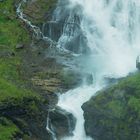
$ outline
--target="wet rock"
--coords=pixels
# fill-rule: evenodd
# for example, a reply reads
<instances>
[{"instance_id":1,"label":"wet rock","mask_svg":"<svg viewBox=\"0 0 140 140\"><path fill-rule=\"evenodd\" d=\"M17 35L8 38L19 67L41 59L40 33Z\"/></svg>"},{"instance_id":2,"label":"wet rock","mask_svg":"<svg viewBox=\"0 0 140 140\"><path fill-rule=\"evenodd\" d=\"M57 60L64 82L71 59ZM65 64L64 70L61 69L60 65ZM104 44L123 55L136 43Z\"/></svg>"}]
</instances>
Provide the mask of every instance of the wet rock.
<instances>
[{"instance_id":1,"label":"wet rock","mask_svg":"<svg viewBox=\"0 0 140 140\"><path fill-rule=\"evenodd\" d=\"M85 76L86 84L89 85L93 84L93 75L91 74L86 74Z\"/></svg>"},{"instance_id":2,"label":"wet rock","mask_svg":"<svg viewBox=\"0 0 140 140\"><path fill-rule=\"evenodd\" d=\"M16 47L17 50L22 49L26 46L23 44L17 44Z\"/></svg>"},{"instance_id":3,"label":"wet rock","mask_svg":"<svg viewBox=\"0 0 140 140\"><path fill-rule=\"evenodd\" d=\"M65 43L65 48L77 54L89 54L90 53L90 49L87 45L87 41L85 37L84 36L81 31L77 31L80 32L79 35L75 36L77 37L73 36L71 40L67 41L66 45Z\"/></svg>"},{"instance_id":4,"label":"wet rock","mask_svg":"<svg viewBox=\"0 0 140 140\"><path fill-rule=\"evenodd\" d=\"M83 77L82 73L78 72L80 71L70 70L65 70L60 73L60 74L62 82L62 86L65 90L66 91L70 89L73 89L81 85L83 81Z\"/></svg>"},{"instance_id":5,"label":"wet rock","mask_svg":"<svg viewBox=\"0 0 140 140\"><path fill-rule=\"evenodd\" d=\"M118 82L123 79L124 79L124 77L120 78L116 78L110 77L105 76L103 80L103 82L107 85L112 85Z\"/></svg>"},{"instance_id":6,"label":"wet rock","mask_svg":"<svg viewBox=\"0 0 140 140\"><path fill-rule=\"evenodd\" d=\"M50 116L51 124L55 133L58 138L61 138L65 136L69 136L72 135L72 131L74 130L76 122L76 120L72 114L65 111L66 110L62 110L62 109L57 107L55 110L50 112Z\"/></svg>"},{"instance_id":7,"label":"wet rock","mask_svg":"<svg viewBox=\"0 0 140 140\"><path fill-rule=\"evenodd\" d=\"M16 55L15 52L11 52L11 56L15 56Z\"/></svg>"},{"instance_id":8,"label":"wet rock","mask_svg":"<svg viewBox=\"0 0 140 140\"><path fill-rule=\"evenodd\" d=\"M137 56L136 63L136 67L139 71L140 69L140 56Z\"/></svg>"},{"instance_id":9,"label":"wet rock","mask_svg":"<svg viewBox=\"0 0 140 140\"><path fill-rule=\"evenodd\" d=\"M65 26L61 23L57 22L47 22L46 24L45 22L42 28L42 31L44 35L49 37L56 41L58 41L63 32L63 26Z\"/></svg>"}]
</instances>

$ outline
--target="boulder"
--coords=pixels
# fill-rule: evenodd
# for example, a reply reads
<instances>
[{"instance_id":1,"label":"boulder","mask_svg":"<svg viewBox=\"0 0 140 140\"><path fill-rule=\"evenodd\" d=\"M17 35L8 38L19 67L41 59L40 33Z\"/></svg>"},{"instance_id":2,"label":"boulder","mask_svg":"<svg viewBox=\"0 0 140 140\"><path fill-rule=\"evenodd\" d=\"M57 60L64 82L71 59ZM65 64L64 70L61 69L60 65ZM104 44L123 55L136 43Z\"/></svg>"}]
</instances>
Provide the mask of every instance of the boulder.
<instances>
[{"instance_id":1,"label":"boulder","mask_svg":"<svg viewBox=\"0 0 140 140\"><path fill-rule=\"evenodd\" d=\"M139 106L140 98L140 73L137 73L137 74L129 76L119 81L119 83L105 89L97 93L97 96L93 97L81 107L84 111L85 125L86 135L90 136L96 140L129 140L140 139L140 109L140 104Z\"/></svg>"},{"instance_id":2,"label":"boulder","mask_svg":"<svg viewBox=\"0 0 140 140\"><path fill-rule=\"evenodd\" d=\"M89 85L93 84L93 75L91 74L87 74L89 73L85 74L85 81L87 85Z\"/></svg>"},{"instance_id":3,"label":"boulder","mask_svg":"<svg viewBox=\"0 0 140 140\"><path fill-rule=\"evenodd\" d=\"M49 115L51 124L54 132L58 138L58 139L62 139L60 138L67 136L71 136L76 124L76 120L74 116L70 113L66 112L67 111L60 109L62 108L56 107L56 109L50 112Z\"/></svg>"},{"instance_id":4,"label":"boulder","mask_svg":"<svg viewBox=\"0 0 140 140\"><path fill-rule=\"evenodd\" d=\"M17 51L18 49L22 49L26 46L23 44L17 44L16 47Z\"/></svg>"}]
</instances>

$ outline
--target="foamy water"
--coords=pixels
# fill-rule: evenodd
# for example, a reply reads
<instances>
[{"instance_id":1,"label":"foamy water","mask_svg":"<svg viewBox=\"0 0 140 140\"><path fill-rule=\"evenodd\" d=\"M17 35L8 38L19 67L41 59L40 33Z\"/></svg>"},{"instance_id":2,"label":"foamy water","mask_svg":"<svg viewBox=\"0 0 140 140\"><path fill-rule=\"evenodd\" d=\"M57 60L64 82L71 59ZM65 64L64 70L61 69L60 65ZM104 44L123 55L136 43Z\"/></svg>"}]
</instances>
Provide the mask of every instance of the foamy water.
<instances>
[{"instance_id":1,"label":"foamy water","mask_svg":"<svg viewBox=\"0 0 140 140\"><path fill-rule=\"evenodd\" d=\"M58 106L66 110L71 113L76 117L77 121L76 127L73 133L75 136L64 138L62 139L67 140L87 140L92 139L86 136L84 128L84 121L83 112L81 108L82 105L91 98L91 96L95 95L96 91L100 90L103 86L99 81L105 76L112 77L116 78L125 76L132 72L136 70L135 64L136 58L140 53L140 0L69 0L70 3L68 8L73 10L74 7L79 6L81 7L81 21L80 26L87 40L88 47L89 47L92 53L90 55L84 62L85 70L96 74L96 78L95 85L89 86L82 86L76 89L68 91L68 92L60 96L59 99ZM67 41L66 37L65 35L65 40L62 40L61 36L61 42Z\"/></svg>"}]
</instances>

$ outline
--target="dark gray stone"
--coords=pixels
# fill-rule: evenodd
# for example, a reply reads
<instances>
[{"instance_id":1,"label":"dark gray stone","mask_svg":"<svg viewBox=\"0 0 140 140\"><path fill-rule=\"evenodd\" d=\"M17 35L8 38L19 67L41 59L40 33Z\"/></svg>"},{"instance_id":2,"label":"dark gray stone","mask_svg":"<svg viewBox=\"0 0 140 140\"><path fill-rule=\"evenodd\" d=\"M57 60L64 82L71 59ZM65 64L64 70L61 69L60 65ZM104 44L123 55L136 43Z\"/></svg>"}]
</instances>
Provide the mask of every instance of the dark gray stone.
<instances>
[{"instance_id":1,"label":"dark gray stone","mask_svg":"<svg viewBox=\"0 0 140 140\"><path fill-rule=\"evenodd\" d=\"M60 109L62 108L56 108L55 110L50 112L50 116L51 124L53 128L53 130L58 138L61 138L65 136L69 136L72 135L72 131L74 130L76 124L76 120L74 116L70 113L66 112L67 111Z\"/></svg>"},{"instance_id":2,"label":"dark gray stone","mask_svg":"<svg viewBox=\"0 0 140 140\"><path fill-rule=\"evenodd\" d=\"M26 46L23 44L17 44L16 47L16 49L22 49Z\"/></svg>"},{"instance_id":3,"label":"dark gray stone","mask_svg":"<svg viewBox=\"0 0 140 140\"><path fill-rule=\"evenodd\" d=\"M136 63L136 67L139 71L140 69L140 56L137 56Z\"/></svg>"}]
</instances>

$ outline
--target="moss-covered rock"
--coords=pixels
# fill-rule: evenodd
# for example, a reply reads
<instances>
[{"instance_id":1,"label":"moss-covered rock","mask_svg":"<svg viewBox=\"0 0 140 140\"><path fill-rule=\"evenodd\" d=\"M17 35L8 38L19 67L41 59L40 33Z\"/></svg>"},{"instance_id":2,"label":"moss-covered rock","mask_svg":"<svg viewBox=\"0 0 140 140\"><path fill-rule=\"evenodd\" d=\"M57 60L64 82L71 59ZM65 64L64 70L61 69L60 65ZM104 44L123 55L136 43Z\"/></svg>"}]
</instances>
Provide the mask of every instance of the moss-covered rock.
<instances>
[{"instance_id":1,"label":"moss-covered rock","mask_svg":"<svg viewBox=\"0 0 140 140\"><path fill-rule=\"evenodd\" d=\"M139 105L140 99L140 73L136 74L128 77L123 79L124 80L119 81L119 83L102 91L98 92L96 97L92 97L89 101L82 106L82 107L84 111L85 123L86 134L92 137L96 140L133 140L131 139L139 140L140 138L140 126L139 128L140 120L140 103Z\"/></svg>"},{"instance_id":2,"label":"moss-covered rock","mask_svg":"<svg viewBox=\"0 0 140 140\"><path fill-rule=\"evenodd\" d=\"M73 133L72 133L75 127L76 123L76 118L70 113L66 112L66 111L61 109L58 107L55 108L55 109L49 112L50 120L52 126L57 138L60 139L64 138L64 137L73 135Z\"/></svg>"},{"instance_id":3,"label":"moss-covered rock","mask_svg":"<svg viewBox=\"0 0 140 140\"><path fill-rule=\"evenodd\" d=\"M0 139L3 140L7 140L12 139L15 135L16 137L16 134L20 133L19 127L18 129L17 127L14 123L7 119L3 117L0 117Z\"/></svg>"},{"instance_id":4,"label":"moss-covered rock","mask_svg":"<svg viewBox=\"0 0 140 140\"><path fill-rule=\"evenodd\" d=\"M48 103L47 105L47 102L42 97L32 91L27 90L16 87L15 85L4 80L0 79L0 117L5 118L8 120L8 124L6 125L3 124L5 123L4 121L0 121L0 139L2 136L2 140L10 140L10 139L18 137L21 138L26 134L31 137L35 137L42 140L47 138L43 138L45 137L49 137L49 135L46 130L46 123L47 111L46 111Z\"/></svg>"},{"instance_id":5,"label":"moss-covered rock","mask_svg":"<svg viewBox=\"0 0 140 140\"><path fill-rule=\"evenodd\" d=\"M44 23L50 20L51 20L52 14L52 13L54 10L56 6L57 2L57 0L33 0L35 1L30 0L28 1L23 6L23 11L24 13L30 21L34 24L39 25Z\"/></svg>"}]
</instances>

